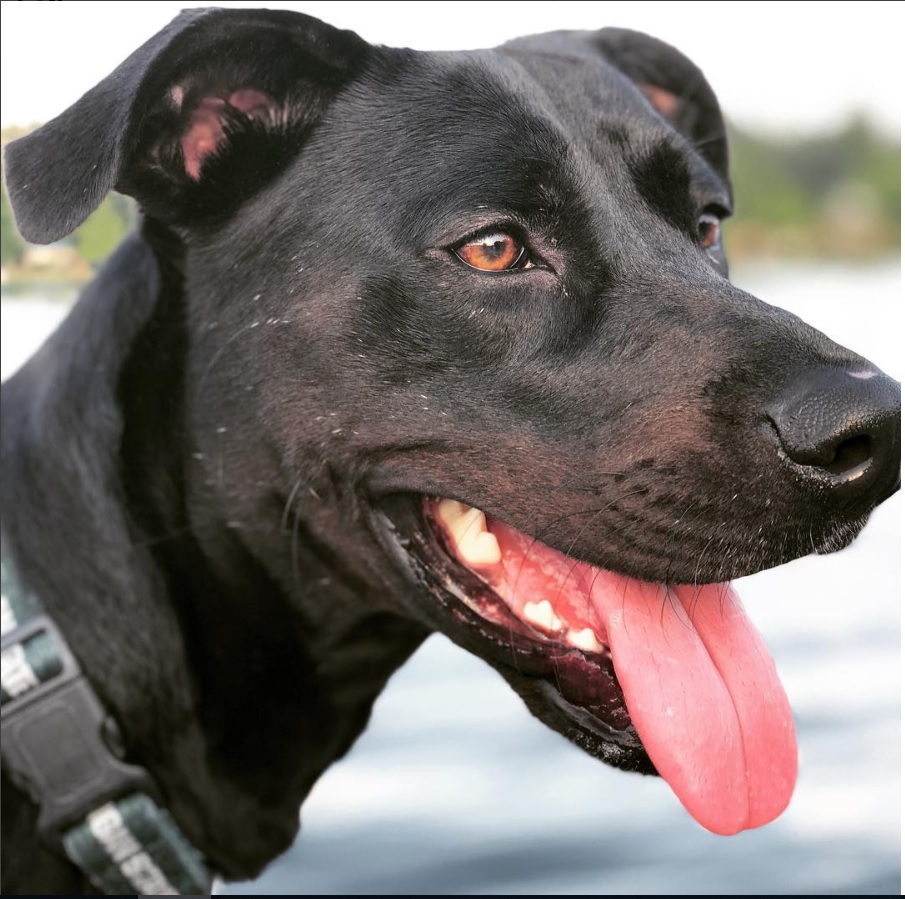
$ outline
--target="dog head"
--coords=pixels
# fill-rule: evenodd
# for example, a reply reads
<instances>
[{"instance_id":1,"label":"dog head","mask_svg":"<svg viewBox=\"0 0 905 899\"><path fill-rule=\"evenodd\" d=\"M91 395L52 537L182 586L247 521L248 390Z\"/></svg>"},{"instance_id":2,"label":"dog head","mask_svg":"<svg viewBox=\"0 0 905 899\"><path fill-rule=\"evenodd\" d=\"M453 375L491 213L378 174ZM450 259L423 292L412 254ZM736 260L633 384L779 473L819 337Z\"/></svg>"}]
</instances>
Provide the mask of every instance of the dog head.
<instances>
[{"instance_id":1,"label":"dog head","mask_svg":"<svg viewBox=\"0 0 905 899\"><path fill-rule=\"evenodd\" d=\"M519 40L492 51L434 54L376 47L296 13L209 10L184 13L62 116L8 148L8 182L19 226L29 240L53 241L79 225L112 187L135 197L145 211L147 232L181 299L180 389L176 461L185 475L180 497L210 559L228 568L239 545L244 565L257 566L314 628L356 602L443 632L496 667L539 718L611 765L663 774L701 824L724 834L767 822L786 806L795 778L795 743L789 708L768 655L726 582L807 554L845 547L899 482L899 386L872 365L790 315L735 288L728 279L720 223L732 210L725 129L716 100L699 70L670 46L634 32L557 33Z\"/></svg>"}]
</instances>

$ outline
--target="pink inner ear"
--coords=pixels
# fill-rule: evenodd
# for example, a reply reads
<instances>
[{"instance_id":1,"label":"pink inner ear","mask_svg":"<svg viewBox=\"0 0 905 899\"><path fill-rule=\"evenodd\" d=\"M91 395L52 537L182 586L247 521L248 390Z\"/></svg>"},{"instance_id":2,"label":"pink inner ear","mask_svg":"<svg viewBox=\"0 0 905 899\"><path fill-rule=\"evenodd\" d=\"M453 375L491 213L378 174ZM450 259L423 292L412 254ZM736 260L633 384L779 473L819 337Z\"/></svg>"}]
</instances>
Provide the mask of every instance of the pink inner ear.
<instances>
[{"instance_id":1,"label":"pink inner ear","mask_svg":"<svg viewBox=\"0 0 905 899\"><path fill-rule=\"evenodd\" d=\"M204 97L192 111L187 128L181 138L181 145L183 153L186 173L195 181L200 180L201 170L206 159L219 151L226 141L225 121L228 107L249 117L264 122L275 120L275 101L264 93L253 89L241 89L231 93L227 99L216 97ZM178 98L182 100L182 91L177 86Z\"/></svg>"},{"instance_id":2,"label":"pink inner ear","mask_svg":"<svg viewBox=\"0 0 905 899\"><path fill-rule=\"evenodd\" d=\"M678 96L662 88L648 84L639 84L638 87L655 109L663 116L668 119L674 118L679 102Z\"/></svg>"}]
</instances>

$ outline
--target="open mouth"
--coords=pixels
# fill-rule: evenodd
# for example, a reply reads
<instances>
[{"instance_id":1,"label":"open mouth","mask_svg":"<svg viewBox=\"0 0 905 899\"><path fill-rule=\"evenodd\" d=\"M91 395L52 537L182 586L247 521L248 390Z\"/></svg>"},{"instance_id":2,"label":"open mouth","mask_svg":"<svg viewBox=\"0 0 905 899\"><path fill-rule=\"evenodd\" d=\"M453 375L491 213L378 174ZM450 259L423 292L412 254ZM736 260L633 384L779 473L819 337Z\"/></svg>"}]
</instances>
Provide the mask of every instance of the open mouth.
<instances>
[{"instance_id":1,"label":"open mouth","mask_svg":"<svg viewBox=\"0 0 905 899\"><path fill-rule=\"evenodd\" d=\"M579 729L586 749L589 736L606 745L590 750L616 766L660 773L695 820L710 831L727 835L765 824L777 817L789 803L797 775L797 746L791 709L768 650L730 584L672 585L645 582L579 561L465 504L451 499L421 498L403 519L400 544L433 595L440 591L448 620L442 629L475 652L527 679ZM400 525L400 516L393 513L394 528Z\"/></svg>"}]
</instances>

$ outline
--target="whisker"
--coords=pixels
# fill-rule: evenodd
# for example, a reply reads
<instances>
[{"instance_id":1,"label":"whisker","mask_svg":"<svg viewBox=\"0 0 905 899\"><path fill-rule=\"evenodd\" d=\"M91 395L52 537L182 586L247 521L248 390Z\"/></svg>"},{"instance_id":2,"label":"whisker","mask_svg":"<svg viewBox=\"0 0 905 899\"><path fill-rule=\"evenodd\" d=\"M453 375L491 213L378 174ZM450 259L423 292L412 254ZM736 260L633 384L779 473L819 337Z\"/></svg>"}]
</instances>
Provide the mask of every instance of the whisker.
<instances>
[{"instance_id":1,"label":"whisker","mask_svg":"<svg viewBox=\"0 0 905 899\"><path fill-rule=\"evenodd\" d=\"M296 476L294 483L284 507L281 518L280 531L284 536L288 534L287 529L289 514L297 493L301 486L302 482L302 478L300 474Z\"/></svg>"},{"instance_id":2,"label":"whisker","mask_svg":"<svg viewBox=\"0 0 905 899\"><path fill-rule=\"evenodd\" d=\"M702 138L697 139L693 142L693 146L697 149L701 149L710 144L719 142L725 139L724 133L716 131Z\"/></svg>"},{"instance_id":3,"label":"whisker","mask_svg":"<svg viewBox=\"0 0 905 899\"><path fill-rule=\"evenodd\" d=\"M695 566L695 572L693 578L693 583L698 586L699 580L698 576L701 566L707 554L709 548L716 535L714 532L708 539L698 557L698 560Z\"/></svg>"},{"instance_id":4,"label":"whisker","mask_svg":"<svg viewBox=\"0 0 905 899\"><path fill-rule=\"evenodd\" d=\"M571 557L571 553L577 543L598 518L618 502L632 496L644 493L644 489L640 489L628 493L618 497L605 506L597 510L593 517L583 526L564 553L567 557ZM567 582L579 564L578 560L573 560L573 564L563 579L556 597L561 597Z\"/></svg>"},{"instance_id":5,"label":"whisker","mask_svg":"<svg viewBox=\"0 0 905 899\"><path fill-rule=\"evenodd\" d=\"M215 353L199 378L197 388L197 393L200 394L207 378L213 369L215 365L230 346L233 343L246 332L257 326L258 322L252 322L242 327L222 344Z\"/></svg>"},{"instance_id":6,"label":"whisker","mask_svg":"<svg viewBox=\"0 0 905 899\"><path fill-rule=\"evenodd\" d=\"M300 502L296 502L294 509L294 516L291 541L291 566L294 585L298 591L302 585L298 554L298 540L300 524Z\"/></svg>"}]
</instances>

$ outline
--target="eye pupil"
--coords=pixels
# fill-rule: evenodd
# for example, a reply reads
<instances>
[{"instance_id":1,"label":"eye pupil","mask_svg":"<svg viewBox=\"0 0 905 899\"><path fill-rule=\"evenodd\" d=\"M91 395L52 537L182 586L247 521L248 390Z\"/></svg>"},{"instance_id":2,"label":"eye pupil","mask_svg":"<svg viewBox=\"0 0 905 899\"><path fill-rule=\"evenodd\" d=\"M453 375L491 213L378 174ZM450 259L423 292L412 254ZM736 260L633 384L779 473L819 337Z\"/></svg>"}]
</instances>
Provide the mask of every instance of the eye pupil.
<instances>
[{"instance_id":1,"label":"eye pupil","mask_svg":"<svg viewBox=\"0 0 905 899\"><path fill-rule=\"evenodd\" d=\"M528 263L524 245L511 234L504 232L494 232L475 237L456 248L454 252L459 259L474 269L487 272L497 273L526 267Z\"/></svg>"}]
</instances>

